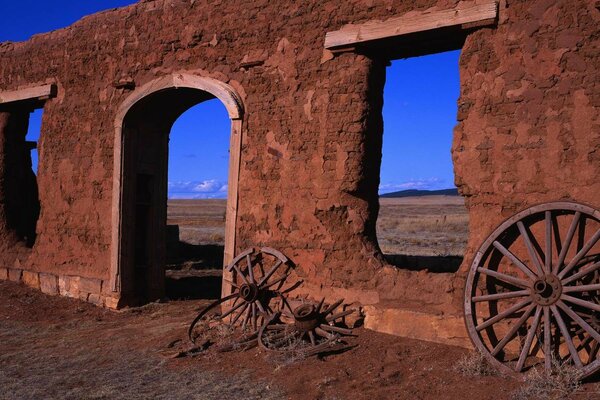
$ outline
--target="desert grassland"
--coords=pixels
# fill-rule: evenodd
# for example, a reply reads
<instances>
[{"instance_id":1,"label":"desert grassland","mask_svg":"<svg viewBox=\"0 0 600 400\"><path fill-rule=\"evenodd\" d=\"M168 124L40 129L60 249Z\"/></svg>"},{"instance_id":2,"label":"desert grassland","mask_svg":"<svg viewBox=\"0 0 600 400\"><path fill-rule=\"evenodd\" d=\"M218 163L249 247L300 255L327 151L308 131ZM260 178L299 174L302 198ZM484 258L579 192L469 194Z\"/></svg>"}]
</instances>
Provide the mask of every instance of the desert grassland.
<instances>
[{"instance_id":1,"label":"desert grassland","mask_svg":"<svg viewBox=\"0 0 600 400\"><path fill-rule=\"evenodd\" d=\"M463 254L468 234L468 218L463 199L458 196L428 196L424 197L390 198L380 198L380 211L377 223L377 233L380 246L384 254L394 254L428 256L459 256ZM209 199L207 200L168 200L168 225L179 225L181 241L195 245L211 244L216 245L224 245L224 238L226 199Z\"/></svg>"},{"instance_id":2,"label":"desert grassland","mask_svg":"<svg viewBox=\"0 0 600 400\"><path fill-rule=\"evenodd\" d=\"M380 247L384 254L398 254L416 256L463 256L468 236L468 214L464 204L464 198L457 196L426 196L424 197L390 198L381 198L379 215L377 223L377 235Z\"/></svg>"},{"instance_id":3,"label":"desert grassland","mask_svg":"<svg viewBox=\"0 0 600 400\"><path fill-rule=\"evenodd\" d=\"M179 239L183 242L195 245L213 244L218 245L224 245L225 220L226 210L226 200L222 199L180 200L173 200L168 200L167 219L167 225L178 225L180 233Z\"/></svg>"}]
</instances>

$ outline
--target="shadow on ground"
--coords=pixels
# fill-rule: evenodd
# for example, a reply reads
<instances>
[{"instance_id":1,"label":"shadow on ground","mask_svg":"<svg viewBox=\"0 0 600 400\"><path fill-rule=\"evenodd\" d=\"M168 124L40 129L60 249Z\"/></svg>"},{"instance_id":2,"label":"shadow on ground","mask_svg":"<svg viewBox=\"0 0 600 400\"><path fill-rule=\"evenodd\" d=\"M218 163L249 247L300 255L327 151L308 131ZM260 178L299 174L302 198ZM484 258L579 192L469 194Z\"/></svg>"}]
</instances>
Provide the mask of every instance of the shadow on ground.
<instances>
[{"instance_id":1,"label":"shadow on ground","mask_svg":"<svg viewBox=\"0 0 600 400\"><path fill-rule=\"evenodd\" d=\"M463 261L463 257L457 256L419 256L399 254L386 254L384 256L387 262L401 269L415 271L427 270L433 273L450 273L457 272Z\"/></svg>"}]
</instances>

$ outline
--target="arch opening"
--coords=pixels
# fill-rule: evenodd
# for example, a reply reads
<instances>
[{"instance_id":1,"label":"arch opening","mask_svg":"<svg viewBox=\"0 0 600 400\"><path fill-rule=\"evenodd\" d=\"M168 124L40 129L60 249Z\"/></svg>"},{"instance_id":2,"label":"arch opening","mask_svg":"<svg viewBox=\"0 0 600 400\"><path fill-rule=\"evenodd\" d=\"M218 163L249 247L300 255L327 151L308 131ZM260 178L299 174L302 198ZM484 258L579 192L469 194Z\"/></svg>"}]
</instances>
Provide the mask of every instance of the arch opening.
<instances>
[{"instance_id":1,"label":"arch opening","mask_svg":"<svg viewBox=\"0 0 600 400\"><path fill-rule=\"evenodd\" d=\"M143 304L164 297L166 292L165 275L167 259L167 218L169 139L171 130L176 120L189 109L208 100L218 98L224 105L231 120L230 150L228 180L225 238L225 250L222 260L225 264L232 256L235 238L235 223L237 208L237 176L239 169L239 149L241 125L241 107L231 109L231 104L241 104L234 95L223 101L222 93L233 93L232 89L221 83L208 78L191 77L197 84L180 84L186 77L179 75L151 83L132 94L122 107L116 122L117 134L115 150L115 198L113 204L113 238L111 283L114 291L119 293L119 306ZM198 284L198 290L212 293L214 298L220 290L221 277L209 279L214 287L208 288ZM215 87L220 90L226 87L226 91L208 92Z\"/></svg>"}]
</instances>

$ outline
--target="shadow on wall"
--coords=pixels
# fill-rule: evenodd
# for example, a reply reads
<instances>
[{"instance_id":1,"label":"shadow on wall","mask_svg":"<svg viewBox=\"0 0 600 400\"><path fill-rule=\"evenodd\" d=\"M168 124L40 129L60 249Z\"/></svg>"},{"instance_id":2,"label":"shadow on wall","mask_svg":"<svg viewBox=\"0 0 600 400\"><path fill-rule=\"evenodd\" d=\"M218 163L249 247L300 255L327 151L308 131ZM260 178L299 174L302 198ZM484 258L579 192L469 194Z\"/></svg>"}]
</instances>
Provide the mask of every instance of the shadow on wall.
<instances>
[{"instance_id":1,"label":"shadow on wall","mask_svg":"<svg viewBox=\"0 0 600 400\"><path fill-rule=\"evenodd\" d=\"M459 256L419 256L399 254L385 254L384 257L388 263L397 267L397 268L412 271L417 271L426 270L432 273L453 273L458 271L463 261L463 257Z\"/></svg>"}]
</instances>

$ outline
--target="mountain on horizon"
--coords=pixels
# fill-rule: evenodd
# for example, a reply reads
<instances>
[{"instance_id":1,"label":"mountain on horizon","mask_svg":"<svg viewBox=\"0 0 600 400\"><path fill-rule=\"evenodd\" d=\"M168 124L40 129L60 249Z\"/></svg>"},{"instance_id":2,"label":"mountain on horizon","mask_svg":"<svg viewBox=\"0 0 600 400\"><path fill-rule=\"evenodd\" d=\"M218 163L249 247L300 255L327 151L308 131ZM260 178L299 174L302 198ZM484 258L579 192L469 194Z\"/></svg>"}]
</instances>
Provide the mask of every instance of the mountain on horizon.
<instances>
[{"instance_id":1,"label":"mountain on horizon","mask_svg":"<svg viewBox=\"0 0 600 400\"><path fill-rule=\"evenodd\" d=\"M459 196L458 189L454 188L455 189L430 190L425 190L411 189L393 192L380 195L381 198L393 198L412 197L435 196L433 195Z\"/></svg>"}]
</instances>

